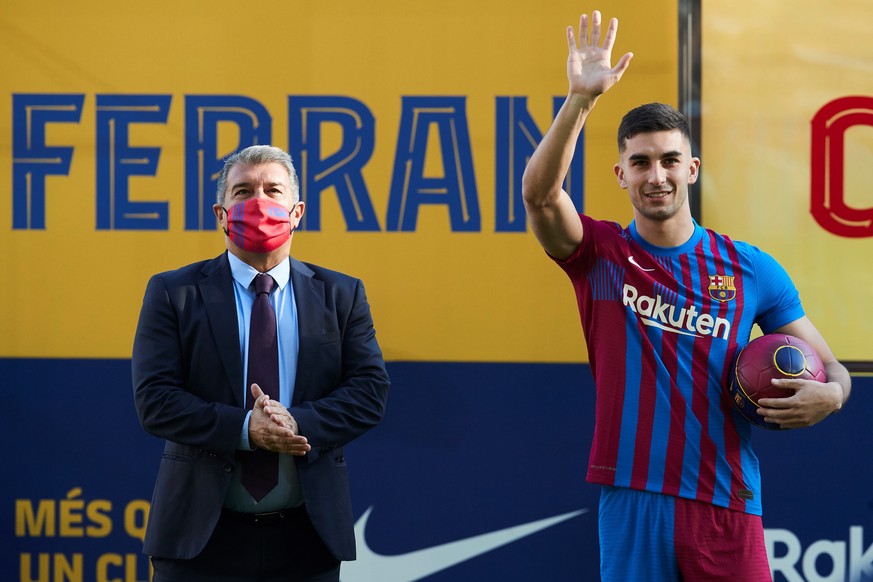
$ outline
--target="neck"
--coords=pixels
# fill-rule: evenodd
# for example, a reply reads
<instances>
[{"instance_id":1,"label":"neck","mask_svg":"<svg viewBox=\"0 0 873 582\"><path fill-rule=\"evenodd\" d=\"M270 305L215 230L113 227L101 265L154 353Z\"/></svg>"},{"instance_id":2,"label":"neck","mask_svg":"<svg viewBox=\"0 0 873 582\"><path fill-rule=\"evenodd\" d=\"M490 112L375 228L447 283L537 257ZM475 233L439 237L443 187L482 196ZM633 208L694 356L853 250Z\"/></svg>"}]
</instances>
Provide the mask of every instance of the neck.
<instances>
[{"instance_id":1,"label":"neck","mask_svg":"<svg viewBox=\"0 0 873 582\"><path fill-rule=\"evenodd\" d=\"M261 273L266 273L288 258L290 255L291 239L280 247L268 253L255 253L246 251L237 246L228 238L226 238L226 246L228 251L247 264Z\"/></svg>"},{"instance_id":2,"label":"neck","mask_svg":"<svg viewBox=\"0 0 873 582\"><path fill-rule=\"evenodd\" d=\"M667 220L653 220L638 216L635 217L636 231L647 242L658 247L671 248L682 245L690 239L694 231L694 222L690 215L685 216L675 216Z\"/></svg>"}]
</instances>

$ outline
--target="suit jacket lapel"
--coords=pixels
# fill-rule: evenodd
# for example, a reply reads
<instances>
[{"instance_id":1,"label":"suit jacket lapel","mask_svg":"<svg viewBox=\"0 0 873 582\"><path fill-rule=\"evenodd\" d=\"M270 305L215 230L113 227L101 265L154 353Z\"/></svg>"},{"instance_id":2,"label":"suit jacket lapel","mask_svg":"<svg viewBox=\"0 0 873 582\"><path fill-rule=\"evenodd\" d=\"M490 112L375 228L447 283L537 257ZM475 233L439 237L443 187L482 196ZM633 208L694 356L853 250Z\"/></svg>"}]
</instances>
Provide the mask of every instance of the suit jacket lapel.
<instances>
[{"instance_id":1,"label":"suit jacket lapel","mask_svg":"<svg viewBox=\"0 0 873 582\"><path fill-rule=\"evenodd\" d=\"M236 303L233 287L233 281L228 259L225 253L207 264L203 271L205 277L199 283L199 288L203 298L213 337L218 348L218 355L230 383L236 404L241 407L245 406L242 396L241 387L243 383L243 369L240 356L239 335L239 325L237 320Z\"/></svg>"},{"instance_id":2,"label":"suit jacket lapel","mask_svg":"<svg viewBox=\"0 0 873 582\"><path fill-rule=\"evenodd\" d=\"M317 352L324 334L324 316L325 294L323 282L314 279L312 270L302 263L292 258L290 275L297 310L299 346L296 378L292 401L292 405L298 404L304 400L304 396L311 387L317 372L314 368Z\"/></svg>"}]
</instances>

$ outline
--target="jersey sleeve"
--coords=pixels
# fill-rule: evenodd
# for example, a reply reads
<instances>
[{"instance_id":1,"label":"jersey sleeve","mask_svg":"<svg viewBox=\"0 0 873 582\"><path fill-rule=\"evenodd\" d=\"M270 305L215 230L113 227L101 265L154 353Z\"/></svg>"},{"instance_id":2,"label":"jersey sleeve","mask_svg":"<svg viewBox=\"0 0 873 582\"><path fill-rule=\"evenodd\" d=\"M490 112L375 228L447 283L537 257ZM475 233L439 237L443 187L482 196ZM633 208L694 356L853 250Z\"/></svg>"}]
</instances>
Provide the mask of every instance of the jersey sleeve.
<instances>
[{"instance_id":1,"label":"jersey sleeve","mask_svg":"<svg viewBox=\"0 0 873 582\"><path fill-rule=\"evenodd\" d=\"M549 255L548 256L560 266L567 274L570 278L574 280L585 274L592 267L595 257L595 250L598 239L598 231L599 223L591 218L580 213L579 217L583 227L583 238L579 245L571 255L565 259L561 260Z\"/></svg>"},{"instance_id":2,"label":"jersey sleeve","mask_svg":"<svg viewBox=\"0 0 873 582\"><path fill-rule=\"evenodd\" d=\"M751 246L758 288L759 300L759 308L755 319L764 334L770 333L782 326L797 320L805 315L800 299L798 291L787 272L773 257L757 248Z\"/></svg>"}]
</instances>

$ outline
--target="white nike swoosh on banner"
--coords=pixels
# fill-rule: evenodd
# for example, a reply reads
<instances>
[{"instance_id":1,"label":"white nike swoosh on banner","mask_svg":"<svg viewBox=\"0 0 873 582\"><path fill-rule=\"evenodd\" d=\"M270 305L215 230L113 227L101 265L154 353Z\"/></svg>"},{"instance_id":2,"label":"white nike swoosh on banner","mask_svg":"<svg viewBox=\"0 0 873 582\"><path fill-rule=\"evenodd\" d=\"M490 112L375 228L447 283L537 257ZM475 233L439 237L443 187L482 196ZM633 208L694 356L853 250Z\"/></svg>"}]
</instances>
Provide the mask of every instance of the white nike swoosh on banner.
<instances>
[{"instance_id":1,"label":"white nike swoosh on banner","mask_svg":"<svg viewBox=\"0 0 873 582\"><path fill-rule=\"evenodd\" d=\"M629 262L643 271L647 272L651 272L655 270L656 269L646 268L642 267L634 258L631 254L628 258Z\"/></svg>"},{"instance_id":2,"label":"white nike swoosh on banner","mask_svg":"<svg viewBox=\"0 0 873 582\"><path fill-rule=\"evenodd\" d=\"M341 582L412 582L433 574L463 562L587 512L587 508L548 518L479 535L399 555L383 555L373 552L367 544L365 535L366 525L373 508L371 505L358 520L355 526L355 534L357 546L357 560L343 563L341 571Z\"/></svg>"}]
</instances>

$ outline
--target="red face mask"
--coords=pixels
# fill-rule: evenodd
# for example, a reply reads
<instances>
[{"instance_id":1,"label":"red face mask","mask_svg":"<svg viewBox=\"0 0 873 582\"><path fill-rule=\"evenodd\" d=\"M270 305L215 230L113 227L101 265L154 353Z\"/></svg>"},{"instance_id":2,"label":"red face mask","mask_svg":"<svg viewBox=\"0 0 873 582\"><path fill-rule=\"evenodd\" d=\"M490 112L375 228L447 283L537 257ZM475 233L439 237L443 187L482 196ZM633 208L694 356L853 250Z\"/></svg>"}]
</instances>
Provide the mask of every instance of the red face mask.
<instances>
[{"instance_id":1,"label":"red face mask","mask_svg":"<svg viewBox=\"0 0 873 582\"><path fill-rule=\"evenodd\" d=\"M290 211L285 207L267 198L251 198L240 204L235 205L229 209L224 209L227 216L227 226L225 233L235 245L246 251L257 253L268 253L282 246L290 237L292 230L290 223Z\"/></svg>"}]
</instances>

